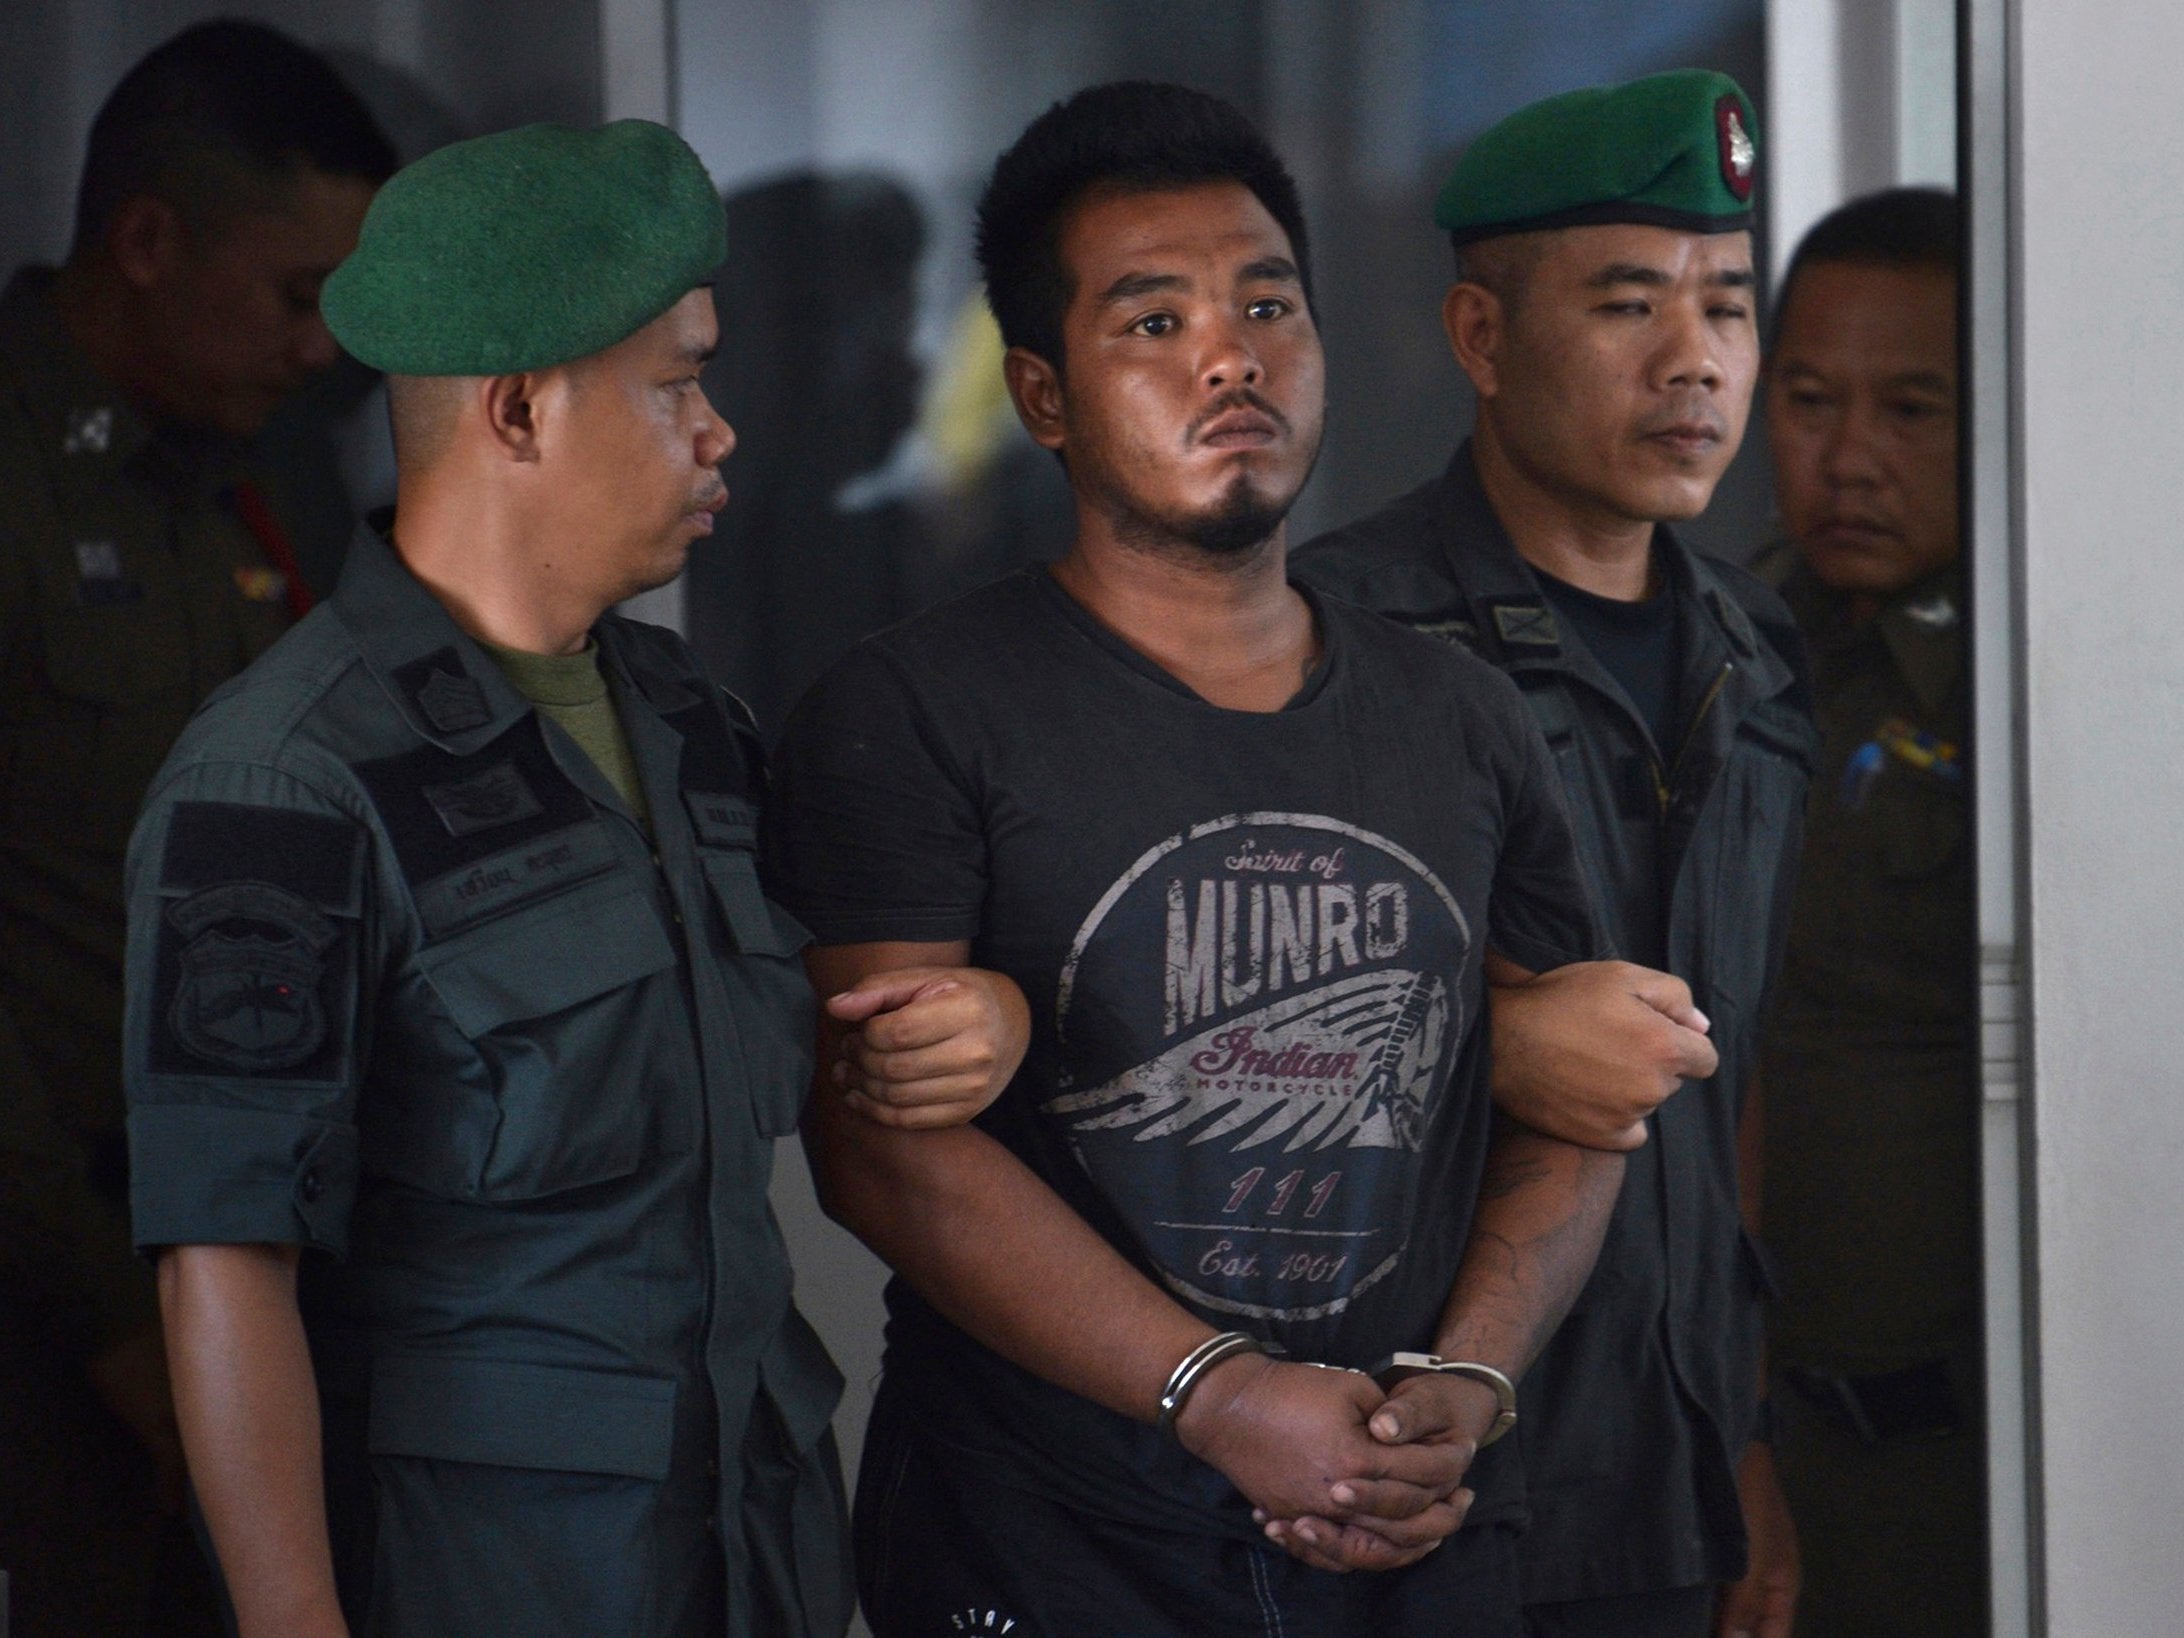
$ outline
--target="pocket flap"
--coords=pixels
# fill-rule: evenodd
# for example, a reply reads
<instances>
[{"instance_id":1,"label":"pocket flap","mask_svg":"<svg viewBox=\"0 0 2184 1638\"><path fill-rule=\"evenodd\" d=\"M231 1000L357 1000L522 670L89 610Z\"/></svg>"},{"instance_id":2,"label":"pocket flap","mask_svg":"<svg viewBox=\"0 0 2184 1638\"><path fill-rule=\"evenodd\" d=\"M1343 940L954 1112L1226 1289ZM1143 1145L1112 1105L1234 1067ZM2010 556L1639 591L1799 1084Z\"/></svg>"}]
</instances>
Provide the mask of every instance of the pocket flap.
<instances>
[{"instance_id":1,"label":"pocket flap","mask_svg":"<svg viewBox=\"0 0 2184 1638\"><path fill-rule=\"evenodd\" d=\"M643 890L625 879L610 879L568 891L536 906L502 916L460 936L420 951L418 965L460 1031L473 1039L511 1021L548 1016L673 966L675 955L657 911Z\"/></svg>"},{"instance_id":2,"label":"pocket flap","mask_svg":"<svg viewBox=\"0 0 2184 1638\"><path fill-rule=\"evenodd\" d=\"M792 958L813 941L810 933L794 917L764 896L758 880L754 856L746 850L704 850L703 868L740 952Z\"/></svg>"},{"instance_id":3,"label":"pocket flap","mask_svg":"<svg viewBox=\"0 0 2184 1638\"><path fill-rule=\"evenodd\" d=\"M669 1472L673 1450L675 1385L671 1380L559 1366L394 1354L380 1357L373 1370L368 1445L371 1454L431 1458L511 1468L591 1473L663 1481Z\"/></svg>"}]
</instances>

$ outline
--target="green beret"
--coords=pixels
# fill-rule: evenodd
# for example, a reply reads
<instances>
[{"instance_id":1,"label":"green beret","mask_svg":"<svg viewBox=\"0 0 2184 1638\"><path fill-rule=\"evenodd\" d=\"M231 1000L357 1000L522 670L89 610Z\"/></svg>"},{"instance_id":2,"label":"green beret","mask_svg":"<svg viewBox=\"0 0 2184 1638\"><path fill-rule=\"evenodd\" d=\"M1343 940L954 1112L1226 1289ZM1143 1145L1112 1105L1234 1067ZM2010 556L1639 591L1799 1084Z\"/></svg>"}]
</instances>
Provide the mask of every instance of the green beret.
<instances>
[{"instance_id":1,"label":"green beret","mask_svg":"<svg viewBox=\"0 0 2184 1638\"><path fill-rule=\"evenodd\" d=\"M500 375L551 366L603 350L642 328L707 279L726 254L723 207L701 162L680 136L657 124L633 118L586 131L541 123L443 147L398 172L378 193L365 218L356 250L326 279L320 309L335 338L356 358L387 373L409 375Z\"/></svg>"},{"instance_id":2,"label":"green beret","mask_svg":"<svg viewBox=\"0 0 2184 1638\"><path fill-rule=\"evenodd\" d=\"M1732 77L1711 71L1678 69L1618 86L1584 89L1534 103L1493 126L1470 146L1438 195L1434 221L1460 245L1505 234L1598 223L1636 223L1704 233L1739 230L1751 226L1757 127L1751 103Z\"/></svg>"}]
</instances>

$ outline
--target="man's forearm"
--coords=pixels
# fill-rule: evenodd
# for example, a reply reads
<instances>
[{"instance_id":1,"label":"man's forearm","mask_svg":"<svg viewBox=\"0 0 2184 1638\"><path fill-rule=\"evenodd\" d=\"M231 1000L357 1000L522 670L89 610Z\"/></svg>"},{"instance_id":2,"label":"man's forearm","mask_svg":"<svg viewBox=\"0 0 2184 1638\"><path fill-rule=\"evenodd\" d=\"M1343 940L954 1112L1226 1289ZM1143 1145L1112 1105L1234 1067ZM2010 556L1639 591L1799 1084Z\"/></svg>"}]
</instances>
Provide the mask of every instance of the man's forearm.
<instances>
[{"instance_id":1,"label":"man's forearm","mask_svg":"<svg viewBox=\"0 0 2184 1638\"><path fill-rule=\"evenodd\" d=\"M1150 1420L1173 1365L1212 1332L1125 1260L1004 1146L972 1126L913 1132L881 1126L847 1106L831 1075L846 1025L821 1006L815 1083L804 1137L819 1196L828 1213L852 1231L948 1318L983 1343L1034 1374L1127 1416ZM818 995L832 998L884 973L968 966L970 946L964 941L926 944L901 942L812 948L805 957Z\"/></svg>"},{"instance_id":2,"label":"man's forearm","mask_svg":"<svg viewBox=\"0 0 2184 1638\"><path fill-rule=\"evenodd\" d=\"M1470 1239L1435 1340L1438 1353L1490 1364L1515 1380L1533 1362L1568 1312L1592 1270L1624 1175L1625 1156L1552 1139L1498 1116Z\"/></svg>"},{"instance_id":3,"label":"man's forearm","mask_svg":"<svg viewBox=\"0 0 2184 1638\"><path fill-rule=\"evenodd\" d=\"M976 1128L900 1133L841 1115L813 1120L805 1134L820 1192L828 1210L958 1326L1005 1357L1049 1381L1139 1421L1151 1419L1170 1369L1210 1332L1126 1261L1000 1143Z\"/></svg>"},{"instance_id":4,"label":"man's forearm","mask_svg":"<svg viewBox=\"0 0 2184 1638\"><path fill-rule=\"evenodd\" d=\"M319 1402L295 1292L296 1249L276 1246L185 1246L164 1253L158 1271L177 1409L193 1482L235 1607L242 1638L345 1634L335 1590L325 1513Z\"/></svg>"}]
</instances>

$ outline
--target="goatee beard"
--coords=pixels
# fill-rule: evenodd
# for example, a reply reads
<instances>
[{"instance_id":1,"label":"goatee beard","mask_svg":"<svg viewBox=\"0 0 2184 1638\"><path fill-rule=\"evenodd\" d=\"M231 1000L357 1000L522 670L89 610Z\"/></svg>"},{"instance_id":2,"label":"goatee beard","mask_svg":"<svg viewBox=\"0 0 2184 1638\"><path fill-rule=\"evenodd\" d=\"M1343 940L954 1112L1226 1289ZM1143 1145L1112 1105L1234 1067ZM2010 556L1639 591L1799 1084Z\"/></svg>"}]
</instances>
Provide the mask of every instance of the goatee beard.
<instances>
[{"instance_id":1,"label":"goatee beard","mask_svg":"<svg viewBox=\"0 0 2184 1638\"><path fill-rule=\"evenodd\" d=\"M1257 491L1248 481L1238 481L1215 509L1192 516L1160 516L1121 506L1112 514L1119 541L1157 555L1196 557L1231 566L1247 560L1277 532L1290 509Z\"/></svg>"},{"instance_id":2,"label":"goatee beard","mask_svg":"<svg viewBox=\"0 0 2184 1638\"><path fill-rule=\"evenodd\" d=\"M1247 486L1239 485L1216 512L1186 521L1178 533L1185 542L1208 557L1233 558L1243 555L1267 541L1283 522L1289 508L1276 505Z\"/></svg>"}]
</instances>

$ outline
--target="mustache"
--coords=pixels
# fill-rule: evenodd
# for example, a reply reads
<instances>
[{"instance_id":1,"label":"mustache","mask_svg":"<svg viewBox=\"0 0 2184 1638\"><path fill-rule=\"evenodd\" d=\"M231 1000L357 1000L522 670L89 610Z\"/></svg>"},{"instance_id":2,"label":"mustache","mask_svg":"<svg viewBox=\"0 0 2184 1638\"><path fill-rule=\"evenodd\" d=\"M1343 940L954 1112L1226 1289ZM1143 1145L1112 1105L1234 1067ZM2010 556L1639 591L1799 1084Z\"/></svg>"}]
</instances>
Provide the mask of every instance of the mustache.
<instances>
[{"instance_id":1,"label":"mustache","mask_svg":"<svg viewBox=\"0 0 2184 1638\"><path fill-rule=\"evenodd\" d=\"M1728 431L1726 419L1704 396L1692 395L1669 403L1641 423L1640 434L1644 436L1692 427L1701 427L1716 439L1725 439Z\"/></svg>"},{"instance_id":2,"label":"mustache","mask_svg":"<svg viewBox=\"0 0 2184 1638\"><path fill-rule=\"evenodd\" d=\"M728 491L724 481L717 478L713 482L694 495L691 502L691 509L696 510L710 506L717 502L725 502Z\"/></svg>"},{"instance_id":3,"label":"mustache","mask_svg":"<svg viewBox=\"0 0 2184 1638\"><path fill-rule=\"evenodd\" d=\"M1222 415L1242 409L1249 409L1267 417L1284 436L1292 431L1288 418L1263 396L1248 387L1237 387L1223 394L1193 419L1186 431L1186 441L1195 441L1205 426Z\"/></svg>"}]
</instances>

